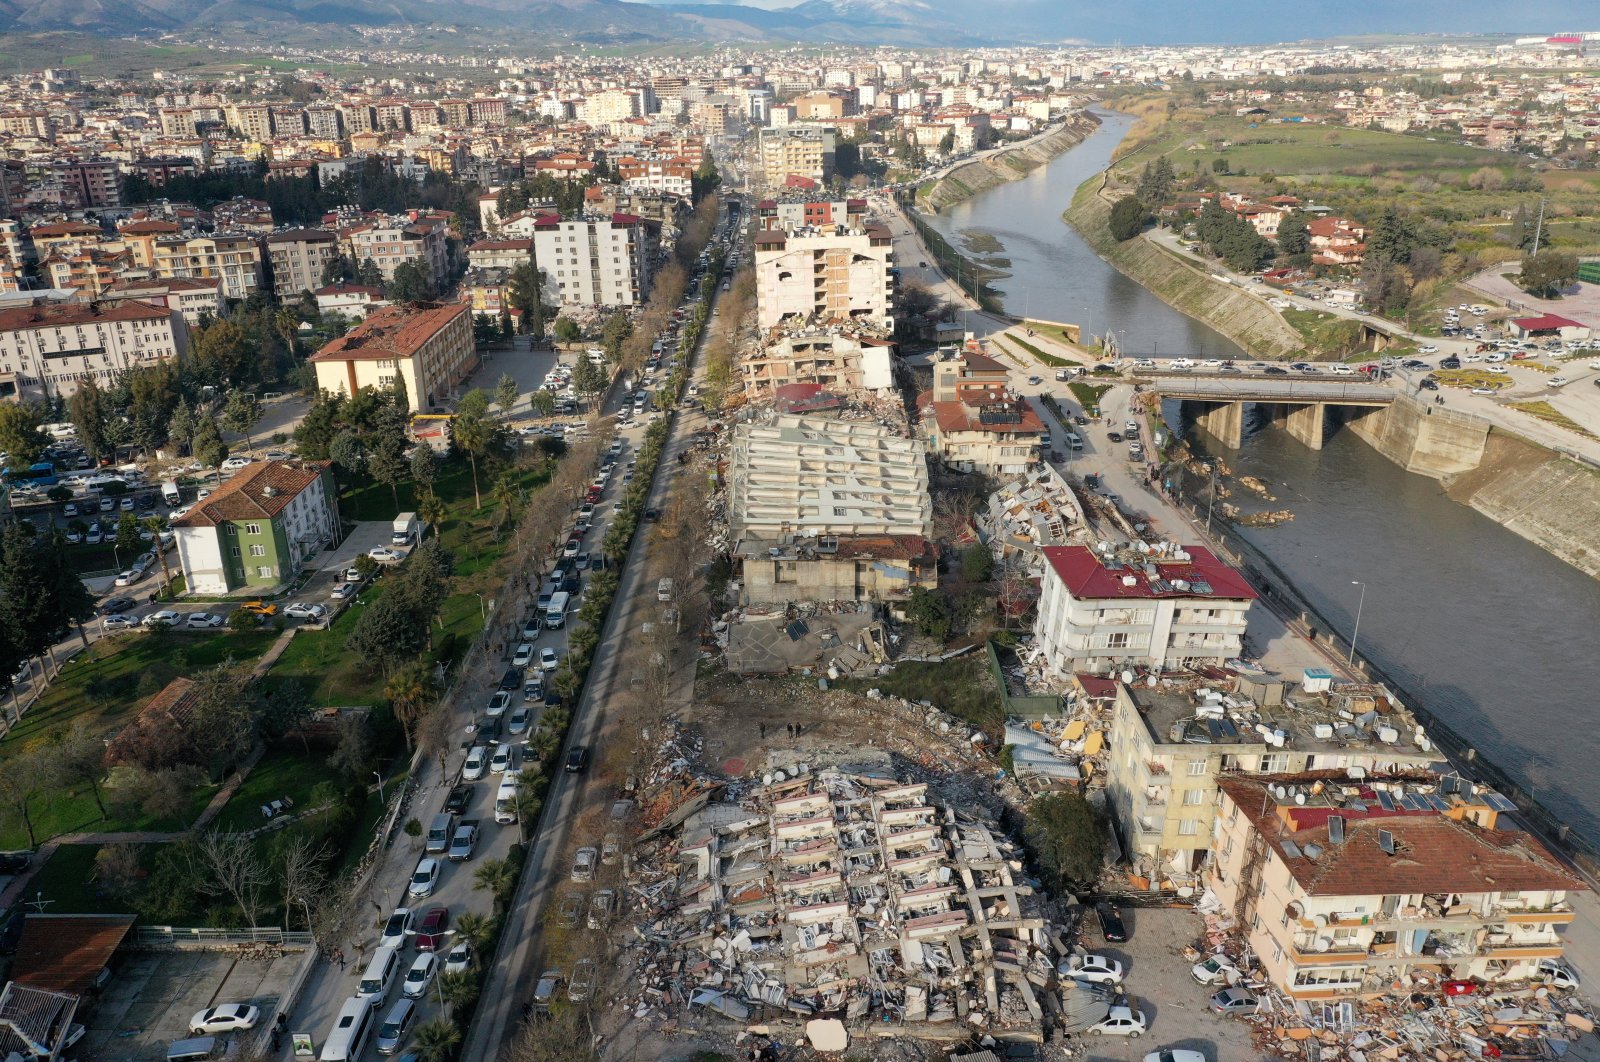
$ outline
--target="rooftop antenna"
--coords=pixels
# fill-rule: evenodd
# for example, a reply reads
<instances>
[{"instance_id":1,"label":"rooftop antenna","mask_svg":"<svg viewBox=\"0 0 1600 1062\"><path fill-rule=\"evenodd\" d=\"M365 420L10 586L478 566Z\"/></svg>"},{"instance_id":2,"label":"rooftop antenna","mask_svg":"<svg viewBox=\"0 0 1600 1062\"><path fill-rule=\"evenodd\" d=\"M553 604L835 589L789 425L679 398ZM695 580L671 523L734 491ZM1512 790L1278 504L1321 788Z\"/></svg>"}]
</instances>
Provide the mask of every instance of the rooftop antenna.
<instances>
[{"instance_id":1,"label":"rooftop antenna","mask_svg":"<svg viewBox=\"0 0 1600 1062\"><path fill-rule=\"evenodd\" d=\"M57 901L44 899L42 891L38 891L34 900L25 902L25 906L34 908L37 913L45 913L47 907Z\"/></svg>"}]
</instances>

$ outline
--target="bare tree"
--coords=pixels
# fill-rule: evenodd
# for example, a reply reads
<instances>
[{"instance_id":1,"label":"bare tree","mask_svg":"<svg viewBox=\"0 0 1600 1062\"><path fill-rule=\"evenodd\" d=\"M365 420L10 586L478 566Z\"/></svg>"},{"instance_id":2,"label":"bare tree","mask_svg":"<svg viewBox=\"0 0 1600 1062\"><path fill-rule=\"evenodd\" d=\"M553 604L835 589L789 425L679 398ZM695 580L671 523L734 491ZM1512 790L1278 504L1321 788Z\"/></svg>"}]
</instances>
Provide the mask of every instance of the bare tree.
<instances>
[{"instance_id":1,"label":"bare tree","mask_svg":"<svg viewBox=\"0 0 1600 1062\"><path fill-rule=\"evenodd\" d=\"M287 931L291 909L299 903L310 929L313 923L312 913L313 905L321 895L326 885L326 879L322 869L327 847L308 834L296 831L277 851L275 860L284 899L284 924Z\"/></svg>"},{"instance_id":2,"label":"bare tree","mask_svg":"<svg viewBox=\"0 0 1600 1062\"><path fill-rule=\"evenodd\" d=\"M417 724L415 736L417 747L425 756L434 756L437 760L441 776L446 775L447 757L450 750L452 736L449 706L439 702L421 716Z\"/></svg>"},{"instance_id":3,"label":"bare tree","mask_svg":"<svg viewBox=\"0 0 1600 1062\"><path fill-rule=\"evenodd\" d=\"M107 817L106 806L101 794L101 781L105 774L106 745L102 738L89 732L80 720L61 741L50 750L57 775L64 784L88 783L102 820Z\"/></svg>"},{"instance_id":4,"label":"bare tree","mask_svg":"<svg viewBox=\"0 0 1600 1062\"><path fill-rule=\"evenodd\" d=\"M212 830L201 834L197 838L196 851L207 873L206 889L209 894L228 898L238 907L250 927L256 928L266 904L266 888L272 879L267 866L247 834Z\"/></svg>"},{"instance_id":5,"label":"bare tree","mask_svg":"<svg viewBox=\"0 0 1600 1062\"><path fill-rule=\"evenodd\" d=\"M133 844L111 844L98 849L94 861L93 880L101 885L114 896L125 899L134 892L142 873L138 849Z\"/></svg>"}]
</instances>

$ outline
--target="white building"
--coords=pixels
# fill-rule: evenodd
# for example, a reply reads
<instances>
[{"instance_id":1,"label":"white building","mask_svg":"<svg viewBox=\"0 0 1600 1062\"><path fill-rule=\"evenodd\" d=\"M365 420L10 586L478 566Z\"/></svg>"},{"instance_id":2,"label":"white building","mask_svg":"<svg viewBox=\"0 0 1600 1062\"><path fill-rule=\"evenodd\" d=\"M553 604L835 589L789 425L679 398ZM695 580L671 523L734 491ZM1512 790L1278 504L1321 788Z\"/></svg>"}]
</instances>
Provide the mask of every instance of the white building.
<instances>
[{"instance_id":1,"label":"white building","mask_svg":"<svg viewBox=\"0 0 1600 1062\"><path fill-rule=\"evenodd\" d=\"M241 589L264 590L280 585L297 573L305 560L314 555L336 536L339 526L334 489L327 462L262 461L246 466L172 525L187 589L190 594L224 594Z\"/></svg>"},{"instance_id":2,"label":"white building","mask_svg":"<svg viewBox=\"0 0 1600 1062\"><path fill-rule=\"evenodd\" d=\"M189 331L181 313L168 307L133 300L117 303L36 303L0 310L0 398L32 399L72 395L81 379L93 376L102 389L108 388L116 376L127 370L183 357L188 349Z\"/></svg>"},{"instance_id":3,"label":"white building","mask_svg":"<svg viewBox=\"0 0 1600 1062\"><path fill-rule=\"evenodd\" d=\"M1108 557L1081 545L1043 548L1046 565L1034 633L1043 650L1049 670L1058 676L1081 672L1102 673L1131 665L1167 669L1221 663L1240 655L1249 607L1258 594L1241 575L1202 546L1171 548L1146 554L1129 549Z\"/></svg>"},{"instance_id":4,"label":"white building","mask_svg":"<svg viewBox=\"0 0 1600 1062\"><path fill-rule=\"evenodd\" d=\"M617 213L606 217L585 217L565 221L551 214L537 218L532 227L538 265L560 294L562 305L642 306L647 299L656 243L654 223L634 215Z\"/></svg>"},{"instance_id":5,"label":"white building","mask_svg":"<svg viewBox=\"0 0 1600 1062\"><path fill-rule=\"evenodd\" d=\"M886 331L893 329L895 279L890 270L894 263L892 238L888 229L880 226L846 227L835 225L789 231L762 231L755 237L755 260L759 326L765 330L790 321L851 321Z\"/></svg>"}]
</instances>

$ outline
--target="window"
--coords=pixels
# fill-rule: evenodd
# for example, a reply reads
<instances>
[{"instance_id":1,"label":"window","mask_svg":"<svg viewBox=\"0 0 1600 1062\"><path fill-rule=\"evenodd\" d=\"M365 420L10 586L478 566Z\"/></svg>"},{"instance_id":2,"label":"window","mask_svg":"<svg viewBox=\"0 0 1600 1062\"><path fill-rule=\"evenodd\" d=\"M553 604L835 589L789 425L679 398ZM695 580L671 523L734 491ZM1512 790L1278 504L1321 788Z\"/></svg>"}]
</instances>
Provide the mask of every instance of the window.
<instances>
[{"instance_id":1,"label":"window","mask_svg":"<svg viewBox=\"0 0 1600 1062\"><path fill-rule=\"evenodd\" d=\"M1199 806L1204 803L1205 794L1204 790L1198 789L1192 789L1184 791L1182 802L1184 806Z\"/></svg>"},{"instance_id":2,"label":"window","mask_svg":"<svg viewBox=\"0 0 1600 1062\"><path fill-rule=\"evenodd\" d=\"M1260 771L1267 774L1280 773L1288 770L1289 761L1287 753L1262 755Z\"/></svg>"},{"instance_id":3,"label":"window","mask_svg":"<svg viewBox=\"0 0 1600 1062\"><path fill-rule=\"evenodd\" d=\"M231 555L236 558L241 557L241 548L237 545L231 546Z\"/></svg>"},{"instance_id":4,"label":"window","mask_svg":"<svg viewBox=\"0 0 1600 1062\"><path fill-rule=\"evenodd\" d=\"M264 557L266 552L263 545L256 544L250 547L250 552L253 557Z\"/></svg>"},{"instance_id":5,"label":"window","mask_svg":"<svg viewBox=\"0 0 1600 1062\"><path fill-rule=\"evenodd\" d=\"M1180 821L1178 828L1178 835L1183 836L1190 837L1198 835L1198 820L1192 819L1185 819Z\"/></svg>"},{"instance_id":6,"label":"window","mask_svg":"<svg viewBox=\"0 0 1600 1062\"><path fill-rule=\"evenodd\" d=\"M271 566L259 566L257 569L258 575L263 578L271 578L273 575L273 570Z\"/></svg>"},{"instance_id":7,"label":"window","mask_svg":"<svg viewBox=\"0 0 1600 1062\"><path fill-rule=\"evenodd\" d=\"M1108 635L1107 644L1109 648L1126 648L1128 645L1128 634L1125 632L1113 632Z\"/></svg>"},{"instance_id":8,"label":"window","mask_svg":"<svg viewBox=\"0 0 1600 1062\"><path fill-rule=\"evenodd\" d=\"M1282 944L1274 940L1273 951L1274 962L1281 962L1284 956L1284 952Z\"/></svg>"},{"instance_id":9,"label":"window","mask_svg":"<svg viewBox=\"0 0 1600 1062\"><path fill-rule=\"evenodd\" d=\"M247 523L245 529L247 534L253 535L257 535L261 534L261 526L257 523Z\"/></svg>"},{"instance_id":10,"label":"window","mask_svg":"<svg viewBox=\"0 0 1600 1062\"><path fill-rule=\"evenodd\" d=\"M1187 766L1187 775L1190 777L1203 777L1207 772L1206 770L1207 764L1205 760L1190 760Z\"/></svg>"}]
</instances>

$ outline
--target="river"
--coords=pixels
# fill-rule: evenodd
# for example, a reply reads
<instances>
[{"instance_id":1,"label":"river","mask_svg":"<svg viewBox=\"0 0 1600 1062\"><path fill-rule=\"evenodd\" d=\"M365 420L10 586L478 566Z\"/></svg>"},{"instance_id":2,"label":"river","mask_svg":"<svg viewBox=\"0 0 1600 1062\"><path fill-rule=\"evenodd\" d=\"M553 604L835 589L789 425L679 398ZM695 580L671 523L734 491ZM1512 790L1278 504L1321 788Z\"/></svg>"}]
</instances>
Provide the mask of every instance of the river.
<instances>
[{"instance_id":1,"label":"river","mask_svg":"<svg viewBox=\"0 0 1600 1062\"><path fill-rule=\"evenodd\" d=\"M1336 433L1321 452L1302 447L1278 429L1252 432L1240 453L1220 450L1237 472L1261 478L1280 499L1258 507L1291 508L1296 519L1271 529L1236 529L1294 582L1321 613L1348 638L1360 607L1359 649L1584 837L1600 845L1600 801L1588 770L1600 763L1600 728L1586 723L1586 691L1593 686L1595 633L1600 627L1600 584L1445 495L1437 482L1402 471L1345 430ZM1085 333L1117 332L1125 350L1225 357L1240 351L1229 339L1180 313L1099 259L1060 217L1078 185L1101 170L1132 122L1125 115L1103 114L1104 124L1083 143L1020 181L998 186L929 220L955 243L964 231L988 232L999 240L1012 275L995 283L1009 312L1085 324Z\"/></svg>"}]
</instances>

